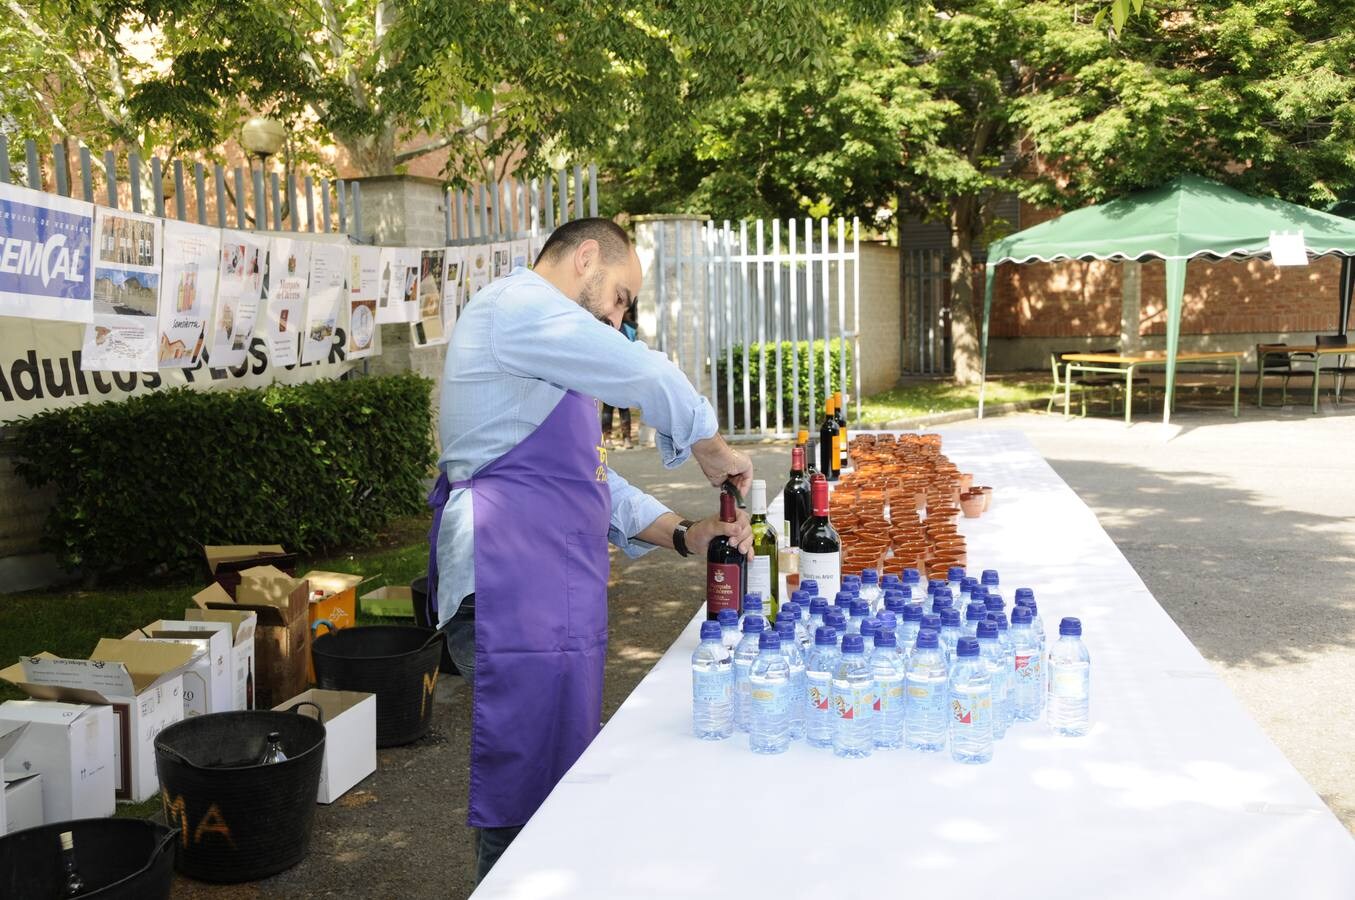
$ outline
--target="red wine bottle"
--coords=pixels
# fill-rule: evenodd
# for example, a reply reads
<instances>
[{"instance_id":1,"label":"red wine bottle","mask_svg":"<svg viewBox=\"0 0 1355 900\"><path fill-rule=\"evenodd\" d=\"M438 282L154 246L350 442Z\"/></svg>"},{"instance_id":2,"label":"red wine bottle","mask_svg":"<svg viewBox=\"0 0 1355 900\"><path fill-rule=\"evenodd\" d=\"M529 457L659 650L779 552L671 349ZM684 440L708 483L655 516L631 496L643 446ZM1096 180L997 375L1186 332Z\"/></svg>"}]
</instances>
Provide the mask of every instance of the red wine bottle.
<instances>
[{"instance_id":1,"label":"red wine bottle","mask_svg":"<svg viewBox=\"0 0 1355 900\"><path fill-rule=\"evenodd\" d=\"M841 546L839 536L829 521L829 496L828 483L820 472L811 483L811 517L805 522L800 535L800 548L799 571L801 579L813 579L818 583L819 597L834 597L840 589L841 579Z\"/></svg>"},{"instance_id":2,"label":"red wine bottle","mask_svg":"<svg viewBox=\"0 0 1355 900\"><path fill-rule=\"evenodd\" d=\"M835 482L839 479L840 470L839 449L838 445L839 427L834 413L833 402L830 397L825 406L825 415L820 431L821 472L827 480Z\"/></svg>"},{"instance_id":3,"label":"red wine bottle","mask_svg":"<svg viewBox=\"0 0 1355 900\"><path fill-rule=\"evenodd\" d=\"M798 547L800 531L812 512L810 484L805 474L805 451L803 447L797 446L792 449L792 459L790 477L783 490L783 510L785 517L787 539L791 547Z\"/></svg>"},{"instance_id":4,"label":"red wine bottle","mask_svg":"<svg viewBox=\"0 0 1355 900\"><path fill-rule=\"evenodd\" d=\"M723 535L718 535L709 544L707 554L706 602L708 619L716 619L722 609L740 610L741 601L746 589L747 565L745 556ZM731 523L738 521L733 495L722 493L720 499L720 521Z\"/></svg>"}]
</instances>

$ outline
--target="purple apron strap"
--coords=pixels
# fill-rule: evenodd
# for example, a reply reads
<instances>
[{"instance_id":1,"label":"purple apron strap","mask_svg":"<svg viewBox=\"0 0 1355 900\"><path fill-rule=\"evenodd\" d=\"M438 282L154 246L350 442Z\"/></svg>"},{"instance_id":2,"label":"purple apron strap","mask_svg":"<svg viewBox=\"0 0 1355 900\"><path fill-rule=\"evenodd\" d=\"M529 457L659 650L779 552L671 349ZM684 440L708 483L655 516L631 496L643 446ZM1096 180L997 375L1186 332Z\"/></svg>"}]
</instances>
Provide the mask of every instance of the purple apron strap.
<instances>
[{"instance_id":1,"label":"purple apron strap","mask_svg":"<svg viewBox=\"0 0 1355 900\"><path fill-rule=\"evenodd\" d=\"M451 487L445 473L440 468L438 477L427 499L428 505L433 511L431 528L429 534L429 551L427 569L427 593L426 604L430 627L437 628L439 623L438 585L439 573L437 557L438 542L443 511L450 495Z\"/></svg>"}]
</instances>

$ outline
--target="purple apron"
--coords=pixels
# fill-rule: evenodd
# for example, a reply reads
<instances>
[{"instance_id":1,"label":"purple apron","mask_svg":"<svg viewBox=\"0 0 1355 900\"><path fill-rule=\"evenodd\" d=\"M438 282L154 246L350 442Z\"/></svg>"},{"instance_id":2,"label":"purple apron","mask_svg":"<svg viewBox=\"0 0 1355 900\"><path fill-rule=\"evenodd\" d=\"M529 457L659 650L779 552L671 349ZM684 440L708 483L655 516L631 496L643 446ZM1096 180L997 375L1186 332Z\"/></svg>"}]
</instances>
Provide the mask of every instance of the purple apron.
<instances>
[{"instance_id":1,"label":"purple apron","mask_svg":"<svg viewBox=\"0 0 1355 900\"><path fill-rule=\"evenodd\" d=\"M450 486L472 488L474 527L476 669L473 690L469 825L484 828L523 825L600 730L603 678L607 638L608 532L611 505L595 401L569 390L550 414L526 439L468 479Z\"/></svg>"}]
</instances>

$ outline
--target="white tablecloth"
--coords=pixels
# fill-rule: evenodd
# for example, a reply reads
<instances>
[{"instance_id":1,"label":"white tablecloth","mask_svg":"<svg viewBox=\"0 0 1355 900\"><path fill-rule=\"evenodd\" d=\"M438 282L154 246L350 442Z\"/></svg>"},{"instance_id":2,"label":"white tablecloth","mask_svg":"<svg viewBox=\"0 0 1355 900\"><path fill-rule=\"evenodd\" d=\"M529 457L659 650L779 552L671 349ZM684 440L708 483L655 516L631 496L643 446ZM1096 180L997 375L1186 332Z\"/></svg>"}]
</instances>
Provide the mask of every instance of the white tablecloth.
<instances>
[{"instance_id":1,"label":"white tablecloth","mask_svg":"<svg viewBox=\"0 0 1355 900\"><path fill-rule=\"evenodd\" d=\"M703 610L639 685L543 805L475 894L474 898L868 898L1088 897L1097 900L1355 898L1355 841L1241 706L1152 596L1089 510L1018 432L945 433L944 453L995 491L990 511L978 520L961 519L972 569L997 568L1009 605L1016 586L1033 586L1052 641L1061 616L1078 615L1093 662L1091 735L1080 739L1055 738L1042 723L1014 725L986 766L963 766L943 754L879 751L867 760L841 760L798 741L779 757L751 754L746 735L708 744L690 736L690 660Z\"/></svg>"}]
</instances>

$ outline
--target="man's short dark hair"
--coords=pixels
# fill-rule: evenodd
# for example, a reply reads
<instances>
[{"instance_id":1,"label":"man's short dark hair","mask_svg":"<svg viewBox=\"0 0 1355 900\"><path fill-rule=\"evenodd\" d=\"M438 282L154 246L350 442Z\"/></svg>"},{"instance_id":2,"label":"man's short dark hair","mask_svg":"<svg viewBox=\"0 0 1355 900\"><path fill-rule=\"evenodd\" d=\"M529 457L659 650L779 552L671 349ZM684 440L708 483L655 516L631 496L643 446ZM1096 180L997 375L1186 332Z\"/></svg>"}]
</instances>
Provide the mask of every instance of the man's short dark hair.
<instances>
[{"instance_id":1,"label":"man's short dark hair","mask_svg":"<svg viewBox=\"0 0 1355 900\"><path fill-rule=\"evenodd\" d=\"M628 261L631 246L631 242L625 230L609 219L598 217L590 217L571 221L556 227L540 251L535 264L556 259L571 252L583 242L591 239L598 241L603 262L612 265Z\"/></svg>"}]
</instances>

